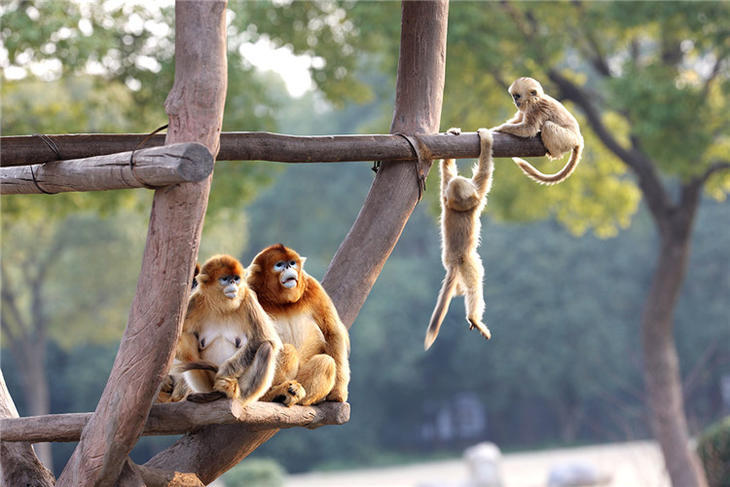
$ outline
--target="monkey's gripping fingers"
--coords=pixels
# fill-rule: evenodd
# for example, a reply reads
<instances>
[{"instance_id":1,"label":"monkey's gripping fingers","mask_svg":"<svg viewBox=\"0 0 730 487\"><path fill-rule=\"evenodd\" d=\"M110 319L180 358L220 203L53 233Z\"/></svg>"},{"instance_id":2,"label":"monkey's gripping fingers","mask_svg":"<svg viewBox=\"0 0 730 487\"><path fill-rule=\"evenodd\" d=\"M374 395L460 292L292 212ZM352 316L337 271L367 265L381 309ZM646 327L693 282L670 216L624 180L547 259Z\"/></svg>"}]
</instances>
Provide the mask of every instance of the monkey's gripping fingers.
<instances>
[{"instance_id":1,"label":"monkey's gripping fingers","mask_svg":"<svg viewBox=\"0 0 730 487\"><path fill-rule=\"evenodd\" d=\"M449 128L446 133L449 135L461 135L461 129L456 127L451 127L453 128Z\"/></svg>"},{"instance_id":2,"label":"monkey's gripping fingers","mask_svg":"<svg viewBox=\"0 0 730 487\"><path fill-rule=\"evenodd\" d=\"M288 407L297 404L306 396L306 392L303 386L296 380L289 380L275 386L261 399L265 401L276 402L281 403Z\"/></svg>"},{"instance_id":3,"label":"monkey's gripping fingers","mask_svg":"<svg viewBox=\"0 0 730 487\"><path fill-rule=\"evenodd\" d=\"M214 384L214 388L215 390L225 394L229 398L236 398L240 397L240 390L238 380L236 377L225 376L221 377L217 377Z\"/></svg>"},{"instance_id":4,"label":"monkey's gripping fingers","mask_svg":"<svg viewBox=\"0 0 730 487\"><path fill-rule=\"evenodd\" d=\"M484 336L487 340L491 339L491 332L486 325L485 325L479 320L472 318L467 318L470 325L468 329L473 330L475 327L479 331L482 336Z\"/></svg>"}]
</instances>

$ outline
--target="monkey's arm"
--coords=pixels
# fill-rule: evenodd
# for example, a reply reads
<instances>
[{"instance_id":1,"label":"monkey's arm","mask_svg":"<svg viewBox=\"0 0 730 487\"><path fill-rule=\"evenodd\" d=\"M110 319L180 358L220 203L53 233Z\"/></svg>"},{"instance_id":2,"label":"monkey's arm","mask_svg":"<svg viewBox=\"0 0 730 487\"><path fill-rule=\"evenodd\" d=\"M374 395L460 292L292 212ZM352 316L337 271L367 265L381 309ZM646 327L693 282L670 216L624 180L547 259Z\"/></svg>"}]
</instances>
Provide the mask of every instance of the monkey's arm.
<instances>
[{"instance_id":1,"label":"monkey's arm","mask_svg":"<svg viewBox=\"0 0 730 487\"><path fill-rule=\"evenodd\" d=\"M454 159L442 159L440 163L440 173L441 185L440 183L441 197L443 198L449 183L457 174L457 167Z\"/></svg>"},{"instance_id":2,"label":"monkey's arm","mask_svg":"<svg viewBox=\"0 0 730 487\"><path fill-rule=\"evenodd\" d=\"M349 335L346 327L342 322L332 301L318 282L309 276L308 287L312 286L315 298L313 316L325 339L325 353L329 355L335 360L336 368L335 385L326 398L329 401L343 402L347 400L350 377L349 355L350 347Z\"/></svg>"},{"instance_id":3,"label":"monkey's arm","mask_svg":"<svg viewBox=\"0 0 730 487\"><path fill-rule=\"evenodd\" d=\"M533 112L527 115L520 111L510 120L494 128L493 130L514 135L521 137L533 137L539 133L544 121L541 114Z\"/></svg>"},{"instance_id":4,"label":"monkey's arm","mask_svg":"<svg viewBox=\"0 0 730 487\"><path fill-rule=\"evenodd\" d=\"M492 135L489 130L479 128L478 133L480 140L480 153L478 163L474 168L472 180L476 188L480 200L482 200L491 189L492 181L492 177L494 166L492 155Z\"/></svg>"}]
</instances>

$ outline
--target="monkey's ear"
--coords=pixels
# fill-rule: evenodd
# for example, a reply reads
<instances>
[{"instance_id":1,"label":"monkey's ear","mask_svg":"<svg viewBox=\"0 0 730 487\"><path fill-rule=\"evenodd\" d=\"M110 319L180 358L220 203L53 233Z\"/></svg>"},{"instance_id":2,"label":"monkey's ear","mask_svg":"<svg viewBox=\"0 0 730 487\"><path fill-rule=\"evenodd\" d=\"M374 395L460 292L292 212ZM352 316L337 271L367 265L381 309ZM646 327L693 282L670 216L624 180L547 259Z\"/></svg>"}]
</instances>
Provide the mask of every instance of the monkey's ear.
<instances>
[{"instance_id":1,"label":"monkey's ear","mask_svg":"<svg viewBox=\"0 0 730 487\"><path fill-rule=\"evenodd\" d=\"M301 267L303 267L307 259L307 257L300 257L301 264L300 262Z\"/></svg>"},{"instance_id":2,"label":"monkey's ear","mask_svg":"<svg viewBox=\"0 0 730 487\"><path fill-rule=\"evenodd\" d=\"M252 275L261 272L261 267L257 264L251 264L246 270L247 275Z\"/></svg>"},{"instance_id":3,"label":"monkey's ear","mask_svg":"<svg viewBox=\"0 0 730 487\"><path fill-rule=\"evenodd\" d=\"M198 282L202 284L210 281L210 276L207 274L200 273L197 277Z\"/></svg>"}]
</instances>

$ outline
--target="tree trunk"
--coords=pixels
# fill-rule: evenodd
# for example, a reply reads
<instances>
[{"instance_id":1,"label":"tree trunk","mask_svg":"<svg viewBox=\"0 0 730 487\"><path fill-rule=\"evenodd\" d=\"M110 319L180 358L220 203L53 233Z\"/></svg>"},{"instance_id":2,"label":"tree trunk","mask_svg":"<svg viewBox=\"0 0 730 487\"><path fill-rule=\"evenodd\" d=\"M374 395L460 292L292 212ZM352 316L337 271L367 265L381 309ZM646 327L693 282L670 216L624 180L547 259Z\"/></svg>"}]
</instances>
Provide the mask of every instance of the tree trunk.
<instances>
[{"instance_id":1,"label":"tree trunk","mask_svg":"<svg viewBox=\"0 0 730 487\"><path fill-rule=\"evenodd\" d=\"M661 235L661 249L650 290L645 305L642 318L642 341L645 363L644 370L649 403L652 413L652 427L661 449L673 487L706 487L707 483L704 472L697 456L689 445L689 433L684 409L679 362L673 334L673 317L680 289L685 276L690 248L688 231L677 232L667 231Z\"/></svg>"},{"instance_id":2,"label":"tree trunk","mask_svg":"<svg viewBox=\"0 0 730 487\"><path fill-rule=\"evenodd\" d=\"M23 392L28 409L28 416L37 416L49 414L50 410L50 396L47 376L45 372L46 355L47 345L45 339L41 342L24 344L23 349L28 350L27 359L22 362L16 362L23 379ZM33 447L40 461L49 469L53 468L52 452L50 443L36 443Z\"/></svg>"}]
</instances>

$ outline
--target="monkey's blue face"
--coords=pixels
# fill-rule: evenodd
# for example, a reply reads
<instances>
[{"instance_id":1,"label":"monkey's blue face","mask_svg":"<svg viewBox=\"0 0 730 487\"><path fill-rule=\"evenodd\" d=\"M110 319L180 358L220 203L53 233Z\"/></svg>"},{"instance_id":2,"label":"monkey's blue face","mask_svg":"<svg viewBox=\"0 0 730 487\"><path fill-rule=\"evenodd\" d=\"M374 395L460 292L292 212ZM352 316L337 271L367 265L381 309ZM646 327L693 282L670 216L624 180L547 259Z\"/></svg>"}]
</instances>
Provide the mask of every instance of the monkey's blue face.
<instances>
[{"instance_id":1,"label":"monkey's blue face","mask_svg":"<svg viewBox=\"0 0 730 487\"><path fill-rule=\"evenodd\" d=\"M275 263L273 269L275 273L279 273L279 280L282 286L289 289L296 287L298 283L299 274L297 261L293 260L286 261L282 260Z\"/></svg>"},{"instance_id":2,"label":"monkey's blue face","mask_svg":"<svg viewBox=\"0 0 730 487\"><path fill-rule=\"evenodd\" d=\"M241 282L241 275L227 275L219 278L218 281L219 285L223 288L223 293L227 298L232 299L236 298L238 294L239 287Z\"/></svg>"}]
</instances>

